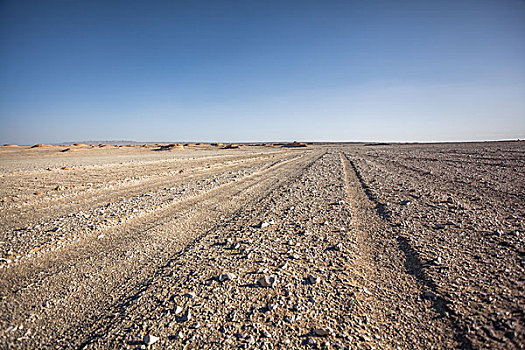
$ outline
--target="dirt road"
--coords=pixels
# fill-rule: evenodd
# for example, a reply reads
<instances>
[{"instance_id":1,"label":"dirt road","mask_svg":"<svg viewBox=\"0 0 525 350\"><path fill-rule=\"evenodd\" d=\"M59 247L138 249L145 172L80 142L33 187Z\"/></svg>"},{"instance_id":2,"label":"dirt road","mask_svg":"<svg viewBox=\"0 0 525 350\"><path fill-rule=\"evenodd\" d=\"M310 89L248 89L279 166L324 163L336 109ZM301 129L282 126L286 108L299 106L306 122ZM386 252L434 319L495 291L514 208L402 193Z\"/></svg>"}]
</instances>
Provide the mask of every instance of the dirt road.
<instances>
[{"instance_id":1,"label":"dirt road","mask_svg":"<svg viewBox=\"0 0 525 350\"><path fill-rule=\"evenodd\" d=\"M256 146L232 149L202 146L164 152L153 151L151 147L90 148L84 145L62 153L58 147L39 148L3 147L0 151L0 348L252 348L263 349L300 348L338 349L439 348L524 348L524 283L525 143L519 142L503 143L419 145L320 145L294 149Z\"/></svg>"}]
</instances>

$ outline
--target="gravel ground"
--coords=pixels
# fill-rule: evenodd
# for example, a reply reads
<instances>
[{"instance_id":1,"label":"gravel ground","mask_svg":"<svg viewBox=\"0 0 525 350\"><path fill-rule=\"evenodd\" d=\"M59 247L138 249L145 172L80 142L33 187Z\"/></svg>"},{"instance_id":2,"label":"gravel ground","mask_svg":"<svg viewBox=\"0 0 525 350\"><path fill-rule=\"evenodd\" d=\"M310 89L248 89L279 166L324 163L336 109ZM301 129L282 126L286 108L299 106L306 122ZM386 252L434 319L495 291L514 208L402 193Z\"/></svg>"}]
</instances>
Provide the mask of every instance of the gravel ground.
<instances>
[{"instance_id":1,"label":"gravel ground","mask_svg":"<svg viewBox=\"0 0 525 350\"><path fill-rule=\"evenodd\" d=\"M525 254L523 243L525 142L407 145L317 145L304 148L253 147L226 149L202 145L158 153L151 147L103 147L73 146L65 153L58 147L1 147L0 152L0 343L2 348L134 348L361 349L524 348L523 290Z\"/></svg>"}]
</instances>

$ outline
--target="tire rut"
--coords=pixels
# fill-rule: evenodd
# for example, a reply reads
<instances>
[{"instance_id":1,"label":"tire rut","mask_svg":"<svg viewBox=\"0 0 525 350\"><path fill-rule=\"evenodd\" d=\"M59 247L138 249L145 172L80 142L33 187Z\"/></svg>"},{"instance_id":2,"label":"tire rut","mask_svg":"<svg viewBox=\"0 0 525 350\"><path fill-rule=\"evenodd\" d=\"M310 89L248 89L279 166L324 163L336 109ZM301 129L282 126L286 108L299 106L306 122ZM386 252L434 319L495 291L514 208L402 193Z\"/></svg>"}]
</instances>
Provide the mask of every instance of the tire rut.
<instances>
[{"instance_id":1,"label":"tire rut","mask_svg":"<svg viewBox=\"0 0 525 350\"><path fill-rule=\"evenodd\" d=\"M8 301L13 297L20 298L22 294L26 294L25 299L33 300L32 306L26 305L22 310L36 310L43 304L44 308L40 314L47 315L43 321L48 322L55 318L58 328L53 327L54 322L48 323L48 332L58 332L61 336L49 334L47 339L40 337L40 346L49 347L70 347L74 336L79 336L78 329L83 329L96 320L104 317L108 314L99 310L111 309L111 305L126 304L125 299L118 301L121 295L135 295L137 289L145 288L152 283L155 275L155 266L165 265L166 258L190 243L198 236L201 229L207 232L215 227L215 221L221 217L235 211L235 207L244 206L243 202L228 202L229 194L238 195L260 183L271 187L273 182L279 181L279 174L293 171L299 162L304 162L304 155L283 161L278 161L261 171L174 205L167 209L114 230L103 241L86 238L65 251L57 253L34 265L29 265L12 272L18 277L2 275L2 280L11 280L15 284L10 286L11 296L3 294L2 301L7 310L12 309L11 317L19 317L25 313L13 309L14 304ZM84 305L80 314L84 316L74 321L63 312L78 312L79 305ZM64 325L63 317L71 322L72 338L63 336L67 329L61 329ZM140 254L139 261L130 261L129 252L134 249L133 253ZM33 294L37 291L43 290L55 285L46 293L47 297ZM223 201L227 203L228 210L214 211ZM94 300L101 299L92 305L87 305L86 300ZM116 278L110 271L119 271L120 277ZM64 310L55 309L57 303L63 305ZM54 304L46 306L46 300L53 300ZM65 282L73 276L79 276L76 280ZM23 288L15 287L21 283L26 284ZM92 275L93 269L98 271L96 276ZM14 322L4 319L3 324ZM125 265L119 267L112 265L122 263ZM70 265L66 270L58 267ZM142 232L139 238L136 231ZM127 280L123 286L120 281ZM95 277L98 281L90 282ZM305 157L312 158L311 154Z\"/></svg>"},{"instance_id":2,"label":"tire rut","mask_svg":"<svg viewBox=\"0 0 525 350\"><path fill-rule=\"evenodd\" d=\"M137 181L129 181L121 183L111 183L111 179L106 179L107 182L99 183L97 188L90 189L86 192L84 187L76 188L74 192L53 199L44 205L40 202L30 202L24 203L22 208L15 207L3 210L4 218L17 215L16 220L8 222L4 219L0 224L0 230L16 230L24 226L29 226L37 224L33 219L37 217L39 221L46 221L58 216L81 210L139 194L163 186L173 186L191 180L197 181L217 173L240 168L270 160L270 156L288 157L286 154L270 154L264 153L251 157L243 158L216 165L212 168L205 166L186 170L183 174L179 170L142 177ZM67 204L66 208L60 208ZM187 167L188 163L183 165Z\"/></svg>"},{"instance_id":3,"label":"tire rut","mask_svg":"<svg viewBox=\"0 0 525 350\"><path fill-rule=\"evenodd\" d=\"M5 258L17 260L28 258L34 255L64 247L79 238L95 234L103 234L108 227L119 225L131 218L144 215L149 215L154 212L207 191L207 187L213 188L229 182L237 180L237 176L246 176L243 172L259 171L277 162L283 161L295 156L288 156L271 160L259 159L224 167L214 167L221 171L206 172L168 182L147 183L143 189L140 184L133 186L133 190L126 189L122 192L112 193L101 193L102 199L96 197L96 201L84 206L82 211L78 212L73 211L76 205L72 204L73 209L66 215L60 216L58 212L54 212L55 219L51 221L43 221L37 213L33 213L39 222L38 229L21 232L16 235L7 231L3 235L17 236L17 240L12 240L9 244L16 252ZM63 235L62 231L72 231L66 228L74 224L74 231L68 235ZM23 242L25 246L21 247L17 246L17 242ZM171 188L176 190L173 195ZM25 236L31 236L31 241ZM90 219L85 219L86 214ZM164 186L164 190L159 189Z\"/></svg>"},{"instance_id":4,"label":"tire rut","mask_svg":"<svg viewBox=\"0 0 525 350\"><path fill-rule=\"evenodd\" d=\"M110 334L112 329L118 328L124 319L135 312L139 318L140 312L134 311L135 307L142 295L154 288L158 288L163 283L159 279L167 275L173 276L173 272L165 272L173 265L179 264L185 260L189 251L193 249L205 238L230 225L243 213L248 209L255 207L262 197L266 197L277 189L284 186L288 183L292 182L306 169L319 159L323 155L317 155L304 162L302 166L287 169L283 169L280 175L267 176L258 181L252 181L239 188L232 188L236 191L229 198L237 197L243 201L242 207L235 210L226 217L223 216L221 220L203 233L192 240L179 251L169 257L167 262L163 265L158 267L148 280L142 284L138 291L134 294L130 296L126 296L111 306L108 315L117 314L122 317L108 317L108 319L96 323L90 330L86 332L87 336L84 337L79 348L88 348L95 343ZM256 187L264 189L256 197L251 195ZM114 344L110 347L118 348L119 344ZM190 271L188 278L193 274Z\"/></svg>"},{"instance_id":5,"label":"tire rut","mask_svg":"<svg viewBox=\"0 0 525 350\"><path fill-rule=\"evenodd\" d=\"M440 295L437 286L424 272L421 260L414 249L391 222L383 204L379 202L370 188L365 181L349 155L345 153L341 155L341 160L345 165L347 180L349 184L349 196L355 219L356 228L360 234L360 244L366 257L363 263L369 265L369 277L376 282L377 290L383 289L398 294L407 292L406 286L414 285L409 290L410 298L417 302L414 306L419 313L429 320L448 320L438 327L443 337L438 341L443 342L447 337L447 328L455 335L452 343L457 342L461 347L468 348L472 346L465 337L465 331L460 325L447 305L448 301ZM396 317L388 312L388 299L389 298L379 297L372 306L378 318L378 327L390 332L387 328L389 323L396 322ZM430 291L434 296L431 300L432 313L427 312L417 300ZM396 281L405 281L404 290L396 290ZM436 344L438 340L432 339L432 335L426 334L428 344ZM416 346L414 342L415 347L425 348L425 341ZM413 281L402 276L406 274L413 276ZM405 335L410 338L410 327ZM381 260L386 257L386 262ZM389 280L389 284L384 282Z\"/></svg>"}]
</instances>

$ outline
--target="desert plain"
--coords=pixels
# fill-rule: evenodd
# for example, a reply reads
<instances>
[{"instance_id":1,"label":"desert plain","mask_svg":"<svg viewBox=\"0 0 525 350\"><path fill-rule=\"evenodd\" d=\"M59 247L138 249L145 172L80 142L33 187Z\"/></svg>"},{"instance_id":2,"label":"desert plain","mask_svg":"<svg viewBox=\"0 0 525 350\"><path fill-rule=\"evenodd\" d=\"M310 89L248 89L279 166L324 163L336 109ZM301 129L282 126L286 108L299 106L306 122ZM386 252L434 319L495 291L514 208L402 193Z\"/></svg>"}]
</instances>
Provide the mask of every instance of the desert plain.
<instances>
[{"instance_id":1,"label":"desert plain","mask_svg":"<svg viewBox=\"0 0 525 350\"><path fill-rule=\"evenodd\" d=\"M100 349L227 349L234 348L257 349L524 349L525 181L525 141L507 142L420 144L310 144L306 147L285 147L279 144L226 145L197 144L182 146L136 145L0 146L0 347L11 349L73 348Z\"/></svg>"}]
</instances>

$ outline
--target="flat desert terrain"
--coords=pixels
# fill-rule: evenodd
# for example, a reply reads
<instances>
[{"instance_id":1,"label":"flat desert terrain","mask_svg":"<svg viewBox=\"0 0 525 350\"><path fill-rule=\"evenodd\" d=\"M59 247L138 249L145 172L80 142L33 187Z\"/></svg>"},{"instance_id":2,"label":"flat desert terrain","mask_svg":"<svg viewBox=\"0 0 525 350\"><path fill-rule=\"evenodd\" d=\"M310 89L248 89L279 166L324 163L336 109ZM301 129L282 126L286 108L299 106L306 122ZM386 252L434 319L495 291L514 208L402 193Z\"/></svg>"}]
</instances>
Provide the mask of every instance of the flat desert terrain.
<instances>
[{"instance_id":1,"label":"flat desert terrain","mask_svg":"<svg viewBox=\"0 0 525 350\"><path fill-rule=\"evenodd\" d=\"M285 148L275 145L256 145L233 148L208 145L192 145L165 150L152 146L1 146L0 154L0 347L12 349L72 348L103 349L143 348L350 349L523 349L525 345L524 327L525 203L525 142L436 144L332 144Z\"/></svg>"}]
</instances>

